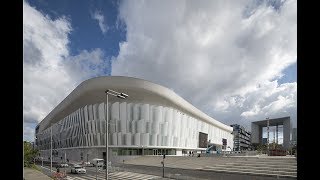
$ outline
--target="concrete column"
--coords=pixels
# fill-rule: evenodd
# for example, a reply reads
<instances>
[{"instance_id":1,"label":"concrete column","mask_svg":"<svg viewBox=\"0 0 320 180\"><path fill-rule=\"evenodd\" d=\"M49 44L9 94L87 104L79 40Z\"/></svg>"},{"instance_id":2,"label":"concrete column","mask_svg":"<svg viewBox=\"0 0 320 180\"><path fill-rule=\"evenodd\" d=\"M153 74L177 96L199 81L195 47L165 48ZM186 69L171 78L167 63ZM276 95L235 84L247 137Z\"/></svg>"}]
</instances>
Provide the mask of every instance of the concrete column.
<instances>
[{"instance_id":1,"label":"concrete column","mask_svg":"<svg viewBox=\"0 0 320 180\"><path fill-rule=\"evenodd\" d=\"M276 126L276 144L278 144L278 123Z\"/></svg>"},{"instance_id":2,"label":"concrete column","mask_svg":"<svg viewBox=\"0 0 320 180\"><path fill-rule=\"evenodd\" d=\"M289 148L290 138L291 125L290 124L290 118L287 119L289 120L285 120L283 124L283 147L285 148Z\"/></svg>"},{"instance_id":3,"label":"concrete column","mask_svg":"<svg viewBox=\"0 0 320 180\"><path fill-rule=\"evenodd\" d=\"M261 141L260 134L263 132L260 132L261 127L260 129L259 125L255 124L256 123L251 123L251 129L252 135L251 133L252 143L260 143Z\"/></svg>"}]
</instances>

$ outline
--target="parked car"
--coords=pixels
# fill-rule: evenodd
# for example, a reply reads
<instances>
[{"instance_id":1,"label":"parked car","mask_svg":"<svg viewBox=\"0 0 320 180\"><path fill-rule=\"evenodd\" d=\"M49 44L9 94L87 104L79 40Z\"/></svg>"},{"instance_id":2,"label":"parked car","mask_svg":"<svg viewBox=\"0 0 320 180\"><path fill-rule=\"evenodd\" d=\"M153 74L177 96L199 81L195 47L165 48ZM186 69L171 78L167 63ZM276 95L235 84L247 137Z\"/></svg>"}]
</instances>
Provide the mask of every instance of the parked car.
<instances>
[{"instance_id":1,"label":"parked car","mask_svg":"<svg viewBox=\"0 0 320 180\"><path fill-rule=\"evenodd\" d=\"M63 168L67 168L68 166L68 164L67 163L63 163L59 165Z\"/></svg>"},{"instance_id":2,"label":"parked car","mask_svg":"<svg viewBox=\"0 0 320 180\"><path fill-rule=\"evenodd\" d=\"M89 162L84 162L84 164L83 162L84 166L91 166L93 165Z\"/></svg>"},{"instance_id":3,"label":"parked car","mask_svg":"<svg viewBox=\"0 0 320 180\"><path fill-rule=\"evenodd\" d=\"M86 173L86 169L83 167L79 165L75 164L76 165L73 165L71 169L71 173L81 174L85 174Z\"/></svg>"},{"instance_id":4,"label":"parked car","mask_svg":"<svg viewBox=\"0 0 320 180\"><path fill-rule=\"evenodd\" d=\"M95 167L95 166L100 167L102 167L104 163L104 159L95 158L91 160L91 164Z\"/></svg>"},{"instance_id":5,"label":"parked car","mask_svg":"<svg viewBox=\"0 0 320 180\"><path fill-rule=\"evenodd\" d=\"M109 168L113 167L111 165L111 161L109 161L108 165L108 169ZM106 163L103 164L103 169L106 169Z\"/></svg>"},{"instance_id":6,"label":"parked car","mask_svg":"<svg viewBox=\"0 0 320 180\"><path fill-rule=\"evenodd\" d=\"M68 164L64 163L60 164L58 164L57 163L56 168L67 168L68 166Z\"/></svg>"}]
</instances>

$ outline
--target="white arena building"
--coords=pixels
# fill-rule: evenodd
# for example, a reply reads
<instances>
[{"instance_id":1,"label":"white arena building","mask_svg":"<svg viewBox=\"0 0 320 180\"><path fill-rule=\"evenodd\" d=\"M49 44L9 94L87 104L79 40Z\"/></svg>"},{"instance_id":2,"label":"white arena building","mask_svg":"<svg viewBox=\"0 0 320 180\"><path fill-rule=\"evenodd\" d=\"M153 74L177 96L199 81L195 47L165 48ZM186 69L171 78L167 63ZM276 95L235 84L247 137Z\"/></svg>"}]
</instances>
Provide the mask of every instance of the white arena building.
<instances>
[{"instance_id":1,"label":"white arena building","mask_svg":"<svg viewBox=\"0 0 320 180\"><path fill-rule=\"evenodd\" d=\"M39 123L35 130L36 142L36 146L40 151L42 157L49 158L50 150L51 135L50 131L52 128L52 147L54 156L53 161L58 161L66 158L73 161L86 161L95 158L105 158L106 146L106 127L105 114L106 90L110 89L128 94L129 98L123 99L108 95L109 119L109 157L112 161L115 158L142 155L182 155L190 151L199 152L205 152L208 142L215 145L217 150L226 150L233 149L233 128L218 121L210 117L193 106L185 100L169 89L154 83L144 80L130 77L112 76L94 78L84 81L77 87L56 107Z\"/></svg>"}]
</instances>

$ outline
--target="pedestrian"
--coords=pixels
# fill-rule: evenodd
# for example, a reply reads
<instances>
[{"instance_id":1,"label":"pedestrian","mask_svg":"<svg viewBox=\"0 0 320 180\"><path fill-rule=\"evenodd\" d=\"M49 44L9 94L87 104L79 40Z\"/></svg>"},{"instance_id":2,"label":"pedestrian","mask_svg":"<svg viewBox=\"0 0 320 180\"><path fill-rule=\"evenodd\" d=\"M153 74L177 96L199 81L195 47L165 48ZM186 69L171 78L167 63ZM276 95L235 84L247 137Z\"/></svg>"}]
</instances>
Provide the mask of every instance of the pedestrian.
<instances>
[{"instance_id":1,"label":"pedestrian","mask_svg":"<svg viewBox=\"0 0 320 180\"><path fill-rule=\"evenodd\" d=\"M192 156L194 156L194 152L192 150Z\"/></svg>"}]
</instances>

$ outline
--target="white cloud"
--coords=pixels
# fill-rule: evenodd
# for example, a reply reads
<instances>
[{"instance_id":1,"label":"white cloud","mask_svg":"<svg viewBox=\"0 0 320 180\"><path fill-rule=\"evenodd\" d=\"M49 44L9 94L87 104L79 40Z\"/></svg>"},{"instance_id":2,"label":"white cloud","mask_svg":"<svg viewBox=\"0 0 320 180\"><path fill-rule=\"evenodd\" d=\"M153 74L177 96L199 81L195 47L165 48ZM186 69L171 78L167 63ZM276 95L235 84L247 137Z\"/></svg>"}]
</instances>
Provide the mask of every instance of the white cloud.
<instances>
[{"instance_id":1,"label":"white cloud","mask_svg":"<svg viewBox=\"0 0 320 180\"><path fill-rule=\"evenodd\" d=\"M104 59L104 54L102 50L96 49L89 51L83 50L78 55L70 56L68 46L69 40L68 35L73 31L69 20L63 17L53 20L48 16L41 13L24 1L23 6L23 92L24 101L23 105L24 124L24 138L28 136L29 140L33 134L29 134L30 124L34 124L39 122L59 103L81 82L88 78L97 76L104 73L107 66Z\"/></svg>"},{"instance_id":2,"label":"white cloud","mask_svg":"<svg viewBox=\"0 0 320 180\"><path fill-rule=\"evenodd\" d=\"M242 116L244 121L257 120L262 120L266 118L266 117L275 118L279 117L290 116L292 121L292 125L296 127L297 115L296 108L297 110L297 86L296 82L292 83L287 83L279 85L276 81L274 81L264 85L256 90L256 91L252 93L248 93L243 97L246 99L243 103L245 108L242 113L241 114L241 118ZM246 109L248 111L244 111Z\"/></svg>"},{"instance_id":3,"label":"white cloud","mask_svg":"<svg viewBox=\"0 0 320 180\"><path fill-rule=\"evenodd\" d=\"M33 142L34 140L34 130L35 132L34 128L28 126L24 126L23 133L23 139L26 141Z\"/></svg>"},{"instance_id":4,"label":"white cloud","mask_svg":"<svg viewBox=\"0 0 320 180\"><path fill-rule=\"evenodd\" d=\"M92 16L92 18L98 21L99 25L100 28L103 34L105 34L107 32L108 28L108 27L105 23L104 17L102 13L103 12L97 11L96 10Z\"/></svg>"},{"instance_id":5,"label":"white cloud","mask_svg":"<svg viewBox=\"0 0 320 180\"><path fill-rule=\"evenodd\" d=\"M272 7L269 3L255 3L257 1L243 0L241 1L203 1L199 2L187 1L131 1L123 1L120 5L119 18L126 24L127 40L121 43L119 55L113 59L112 75L126 75L146 79L163 85L173 90L200 109L217 119L229 124L233 122L247 123L248 121L264 119L266 114L271 116L282 115L285 111L294 118L296 109L296 84L279 85L273 80L281 78L283 69L296 62L297 38L296 40L297 24L296 15L297 9L295 0L289 0L277 4L277 8Z\"/></svg>"}]
</instances>

